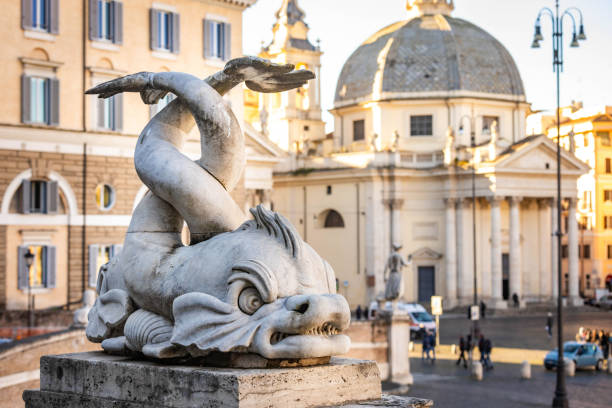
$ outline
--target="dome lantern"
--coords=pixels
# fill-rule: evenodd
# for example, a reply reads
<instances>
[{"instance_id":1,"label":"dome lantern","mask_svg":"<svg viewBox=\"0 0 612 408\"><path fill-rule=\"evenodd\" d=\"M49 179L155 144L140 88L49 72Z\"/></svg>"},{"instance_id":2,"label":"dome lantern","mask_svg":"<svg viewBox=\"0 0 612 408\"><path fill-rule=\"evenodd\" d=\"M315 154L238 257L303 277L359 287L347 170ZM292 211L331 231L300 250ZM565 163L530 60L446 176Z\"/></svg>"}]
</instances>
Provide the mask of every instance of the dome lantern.
<instances>
[{"instance_id":1,"label":"dome lantern","mask_svg":"<svg viewBox=\"0 0 612 408\"><path fill-rule=\"evenodd\" d=\"M453 0L406 0L406 8L409 13L409 18L418 17L425 15L434 15L439 14L449 16L454 8L454 4Z\"/></svg>"}]
</instances>

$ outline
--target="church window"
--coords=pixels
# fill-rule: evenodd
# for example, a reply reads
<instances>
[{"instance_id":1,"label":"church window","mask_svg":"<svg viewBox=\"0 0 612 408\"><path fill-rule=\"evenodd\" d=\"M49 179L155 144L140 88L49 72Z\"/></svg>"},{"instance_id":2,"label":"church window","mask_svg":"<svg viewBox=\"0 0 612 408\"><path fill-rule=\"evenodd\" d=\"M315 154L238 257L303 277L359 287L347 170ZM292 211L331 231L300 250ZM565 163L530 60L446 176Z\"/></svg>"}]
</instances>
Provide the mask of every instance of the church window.
<instances>
[{"instance_id":1,"label":"church window","mask_svg":"<svg viewBox=\"0 0 612 408\"><path fill-rule=\"evenodd\" d=\"M204 54L205 58L211 58L223 60L229 60L231 56L231 25L227 23L211 20L204 20Z\"/></svg>"},{"instance_id":2,"label":"church window","mask_svg":"<svg viewBox=\"0 0 612 408\"><path fill-rule=\"evenodd\" d=\"M433 136L433 119L432 115L414 115L410 117L410 132L411 136Z\"/></svg>"},{"instance_id":3,"label":"church window","mask_svg":"<svg viewBox=\"0 0 612 408\"><path fill-rule=\"evenodd\" d=\"M497 124L497 128L499 128L499 117L495 116L484 116L482 122L482 134L485 135L490 135L492 130L493 124L495 123Z\"/></svg>"},{"instance_id":4,"label":"church window","mask_svg":"<svg viewBox=\"0 0 612 408\"><path fill-rule=\"evenodd\" d=\"M600 131L596 132L596 137L600 139L602 147L603 146L610 146L610 136L609 132L605 131Z\"/></svg>"},{"instance_id":5,"label":"church window","mask_svg":"<svg viewBox=\"0 0 612 408\"><path fill-rule=\"evenodd\" d=\"M324 224L324 228L344 228L345 224L341 214L334 210L328 210L326 215L325 216Z\"/></svg>"},{"instance_id":6,"label":"church window","mask_svg":"<svg viewBox=\"0 0 612 408\"><path fill-rule=\"evenodd\" d=\"M360 141L365 140L365 122L362 118L361 120L357 120L353 121L353 141Z\"/></svg>"}]
</instances>

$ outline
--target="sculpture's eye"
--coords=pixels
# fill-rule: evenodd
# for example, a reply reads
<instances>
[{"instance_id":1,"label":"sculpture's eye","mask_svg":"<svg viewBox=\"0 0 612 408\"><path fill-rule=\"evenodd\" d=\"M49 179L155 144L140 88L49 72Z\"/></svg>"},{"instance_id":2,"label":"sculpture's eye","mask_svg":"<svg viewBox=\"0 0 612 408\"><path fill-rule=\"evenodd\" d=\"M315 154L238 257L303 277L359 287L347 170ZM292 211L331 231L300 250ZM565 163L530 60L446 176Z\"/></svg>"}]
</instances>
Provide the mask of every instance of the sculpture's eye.
<instances>
[{"instance_id":1,"label":"sculpture's eye","mask_svg":"<svg viewBox=\"0 0 612 408\"><path fill-rule=\"evenodd\" d=\"M248 287L243 290L240 294L238 300L238 305L241 311L247 314L251 315L257 311L264 303L258 291L253 287Z\"/></svg>"}]
</instances>

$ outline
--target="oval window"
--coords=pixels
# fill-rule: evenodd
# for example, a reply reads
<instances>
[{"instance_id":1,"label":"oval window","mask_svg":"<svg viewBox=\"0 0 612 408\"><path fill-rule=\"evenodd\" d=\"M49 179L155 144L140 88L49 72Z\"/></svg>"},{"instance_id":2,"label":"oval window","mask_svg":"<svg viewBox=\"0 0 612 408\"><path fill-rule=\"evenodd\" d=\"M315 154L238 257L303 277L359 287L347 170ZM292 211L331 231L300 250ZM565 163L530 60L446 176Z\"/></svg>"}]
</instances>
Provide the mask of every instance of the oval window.
<instances>
[{"instance_id":1,"label":"oval window","mask_svg":"<svg viewBox=\"0 0 612 408\"><path fill-rule=\"evenodd\" d=\"M110 185L106 184L101 184L96 187L96 203L98 207L102 210L110 210L113 206L115 202L115 196L114 189Z\"/></svg>"}]
</instances>

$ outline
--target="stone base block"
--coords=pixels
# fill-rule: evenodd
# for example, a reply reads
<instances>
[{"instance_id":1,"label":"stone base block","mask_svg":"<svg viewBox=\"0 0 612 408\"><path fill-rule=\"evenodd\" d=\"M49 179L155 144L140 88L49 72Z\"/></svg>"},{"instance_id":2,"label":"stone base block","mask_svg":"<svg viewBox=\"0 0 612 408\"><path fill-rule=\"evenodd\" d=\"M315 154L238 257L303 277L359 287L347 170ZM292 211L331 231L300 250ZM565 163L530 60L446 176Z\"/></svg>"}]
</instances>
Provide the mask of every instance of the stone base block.
<instances>
[{"instance_id":1,"label":"stone base block","mask_svg":"<svg viewBox=\"0 0 612 408\"><path fill-rule=\"evenodd\" d=\"M98 352L41 357L40 390L23 393L27 408L53 407L136 408L237 407L289 407L342 406L352 403L363 403L381 398L381 383L376 362L337 358L332 358L328 364L308 367L260 369L214 368L194 366L163 365L156 362L135 360L127 357L113 356Z\"/></svg>"}]
</instances>

